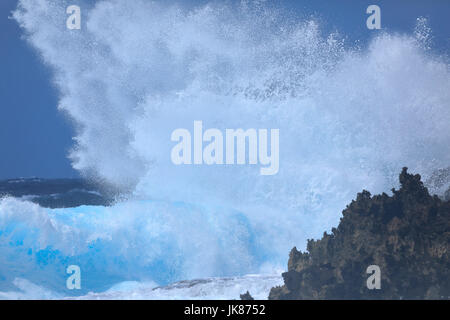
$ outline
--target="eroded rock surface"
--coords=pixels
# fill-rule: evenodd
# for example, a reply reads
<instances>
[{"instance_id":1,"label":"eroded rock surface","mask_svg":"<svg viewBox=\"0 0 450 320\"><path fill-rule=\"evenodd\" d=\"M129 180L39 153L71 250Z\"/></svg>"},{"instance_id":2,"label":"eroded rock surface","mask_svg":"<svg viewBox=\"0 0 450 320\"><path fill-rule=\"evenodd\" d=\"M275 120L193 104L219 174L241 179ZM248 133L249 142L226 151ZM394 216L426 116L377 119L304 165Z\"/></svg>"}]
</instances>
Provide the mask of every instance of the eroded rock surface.
<instances>
[{"instance_id":1,"label":"eroded rock surface","mask_svg":"<svg viewBox=\"0 0 450 320\"><path fill-rule=\"evenodd\" d=\"M272 288L269 299L450 299L450 202L443 200L436 196L431 196L421 181L420 175L411 175L405 167L400 175L401 190L393 190L393 196L384 194L373 196L367 191L358 194L356 199L345 209L338 227L333 229L331 234L324 233L322 240L308 240L307 252L300 252L294 247L290 253L287 272L283 274L284 286ZM365 272L369 265L378 265L381 271L381 289L368 290L366 282L370 275Z\"/></svg>"}]
</instances>

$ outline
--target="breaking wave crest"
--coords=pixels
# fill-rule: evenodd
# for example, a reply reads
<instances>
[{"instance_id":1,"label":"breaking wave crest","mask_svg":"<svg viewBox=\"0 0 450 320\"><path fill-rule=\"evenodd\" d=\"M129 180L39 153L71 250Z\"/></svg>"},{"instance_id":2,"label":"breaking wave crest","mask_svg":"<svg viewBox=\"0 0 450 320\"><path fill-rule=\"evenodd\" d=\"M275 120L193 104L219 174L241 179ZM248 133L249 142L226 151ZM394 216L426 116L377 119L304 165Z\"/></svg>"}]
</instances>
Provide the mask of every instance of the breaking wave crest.
<instances>
[{"instance_id":1,"label":"breaking wave crest","mask_svg":"<svg viewBox=\"0 0 450 320\"><path fill-rule=\"evenodd\" d=\"M0 249L10 258L0 268L0 288L7 286L13 276L28 279L58 289L65 277L64 266L75 261L82 267L91 291L103 290L117 282L135 280L162 283L196 277L221 276L270 271L284 264L288 250L295 245L304 249L305 239L318 237L323 231L337 225L342 209L363 188L376 192L386 191L397 185L397 176L404 165L428 178L437 169L449 167L450 115L450 74L447 59L433 54L426 32L430 32L423 20L419 20L418 29L411 35L383 33L372 39L367 47L362 48L346 43L344 35L322 33L320 24L313 19L306 20L261 4L211 4L191 9L145 1L101 1L83 7L82 30L67 30L65 26L67 1L21 0L13 17L20 23L28 40L54 72L54 82L60 92L59 108L73 120L77 130L74 147L70 155L74 167L85 175L121 189L129 198L110 208L94 207L52 210L11 199L0 200L1 230L11 230L0 235ZM255 166L175 166L170 160L171 132L178 128L192 128L193 120L202 120L206 128L280 128L280 169L276 176L261 176Z\"/></svg>"}]
</instances>

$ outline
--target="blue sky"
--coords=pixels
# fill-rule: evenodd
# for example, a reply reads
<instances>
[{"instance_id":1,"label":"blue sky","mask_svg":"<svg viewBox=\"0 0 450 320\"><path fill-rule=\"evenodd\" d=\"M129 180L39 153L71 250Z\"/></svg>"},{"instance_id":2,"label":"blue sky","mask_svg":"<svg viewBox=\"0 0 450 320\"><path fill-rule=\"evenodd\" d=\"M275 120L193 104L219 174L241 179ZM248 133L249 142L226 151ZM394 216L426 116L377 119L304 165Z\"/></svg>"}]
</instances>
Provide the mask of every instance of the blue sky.
<instances>
[{"instance_id":1,"label":"blue sky","mask_svg":"<svg viewBox=\"0 0 450 320\"><path fill-rule=\"evenodd\" d=\"M66 156L72 144L73 129L69 121L57 111L58 92L52 85L52 77L51 70L41 63L39 56L21 38L21 31L16 22L7 18L17 5L17 0L0 0L0 151L0 179L20 177L78 177L77 172L72 169ZM274 6L280 6L295 12L300 17L314 16L323 22L324 31L337 30L346 35L350 41L359 40L363 46L378 31L367 29L365 23L368 16L365 11L369 4L378 4L382 11L382 29L389 31L412 33L417 17L422 16L428 18L429 24L433 31L433 39L434 49L448 56L450 49L450 1L446 0L419 1L415 0L397 0L379 1L371 0L307 1L299 0L297 1L268 1ZM190 2L197 5L208 1L199 0ZM74 0L74 5L81 2Z\"/></svg>"}]
</instances>

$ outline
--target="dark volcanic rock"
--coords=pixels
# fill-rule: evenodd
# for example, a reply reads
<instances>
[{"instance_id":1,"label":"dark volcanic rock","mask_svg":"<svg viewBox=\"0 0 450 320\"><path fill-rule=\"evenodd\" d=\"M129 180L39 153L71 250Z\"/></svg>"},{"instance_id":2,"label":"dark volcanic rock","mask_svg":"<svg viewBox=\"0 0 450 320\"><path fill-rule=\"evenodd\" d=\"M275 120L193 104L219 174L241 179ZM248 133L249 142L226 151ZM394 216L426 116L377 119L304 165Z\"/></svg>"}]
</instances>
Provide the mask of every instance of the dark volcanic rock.
<instances>
[{"instance_id":1,"label":"dark volcanic rock","mask_svg":"<svg viewBox=\"0 0 450 320\"><path fill-rule=\"evenodd\" d=\"M405 167L400 175L401 188L397 192L394 188L392 197L385 194L374 196L364 190L344 211L338 227L333 229L331 234L324 233L323 238L316 241L308 239L307 252L303 253L294 248L290 253L287 272L283 274L285 286L272 288L269 299L450 299L450 202L442 200L435 196L431 196L422 183L420 175L410 175ZM366 282L371 275L366 273L368 265L378 265L381 271L381 289L368 290Z\"/></svg>"},{"instance_id":2,"label":"dark volcanic rock","mask_svg":"<svg viewBox=\"0 0 450 320\"><path fill-rule=\"evenodd\" d=\"M94 184L81 179L40 179L34 178L32 179L13 179L0 181L0 197L7 196L26 199L44 207L55 208L60 208L75 207L83 205L110 205L113 201L115 193L110 190L105 190Z\"/></svg>"},{"instance_id":3,"label":"dark volcanic rock","mask_svg":"<svg viewBox=\"0 0 450 320\"><path fill-rule=\"evenodd\" d=\"M254 299L249 292L248 290L246 293L240 295L240 299L243 300L254 300Z\"/></svg>"}]
</instances>

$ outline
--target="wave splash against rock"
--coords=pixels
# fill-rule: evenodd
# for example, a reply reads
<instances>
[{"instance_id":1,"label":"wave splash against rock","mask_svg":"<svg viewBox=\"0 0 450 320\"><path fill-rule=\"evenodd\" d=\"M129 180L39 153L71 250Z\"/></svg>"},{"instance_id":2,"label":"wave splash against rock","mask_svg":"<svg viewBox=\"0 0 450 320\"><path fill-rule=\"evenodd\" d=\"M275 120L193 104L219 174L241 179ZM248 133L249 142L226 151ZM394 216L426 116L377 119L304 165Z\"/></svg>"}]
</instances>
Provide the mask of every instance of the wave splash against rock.
<instances>
[{"instance_id":1,"label":"wave splash against rock","mask_svg":"<svg viewBox=\"0 0 450 320\"><path fill-rule=\"evenodd\" d=\"M324 233L323 238L319 240L308 240L307 252L301 252L294 247L290 253L287 272L283 274L284 286L272 288L269 299L450 299L450 202L431 195L421 181L421 176L409 174L405 167L400 175L401 190L393 190L393 196L384 194L373 196L367 191L358 194L357 198L344 211L339 226L333 229L331 234ZM366 270L369 265L378 265L381 271L381 290L368 290L366 283L368 276Z\"/></svg>"}]
</instances>

